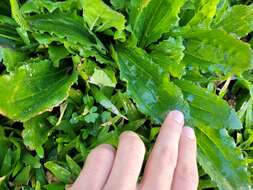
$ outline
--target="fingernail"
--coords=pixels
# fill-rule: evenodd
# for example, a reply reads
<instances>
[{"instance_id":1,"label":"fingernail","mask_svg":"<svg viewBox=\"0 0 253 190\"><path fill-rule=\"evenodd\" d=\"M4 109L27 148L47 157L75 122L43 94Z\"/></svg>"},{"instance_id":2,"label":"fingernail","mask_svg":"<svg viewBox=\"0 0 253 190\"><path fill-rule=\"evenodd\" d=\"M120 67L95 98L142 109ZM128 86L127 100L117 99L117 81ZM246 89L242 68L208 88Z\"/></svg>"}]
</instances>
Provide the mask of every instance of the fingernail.
<instances>
[{"instance_id":1,"label":"fingernail","mask_svg":"<svg viewBox=\"0 0 253 190\"><path fill-rule=\"evenodd\" d=\"M195 134L194 130L190 127L186 126L187 127L184 127L182 132L183 134L184 135L190 139L193 140L195 139Z\"/></svg>"},{"instance_id":2,"label":"fingernail","mask_svg":"<svg viewBox=\"0 0 253 190\"><path fill-rule=\"evenodd\" d=\"M177 111L171 111L169 114L170 117L180 124L183 123L184 119L184 116L182 112L175 110Z\"/></svg>"}]
</instances>

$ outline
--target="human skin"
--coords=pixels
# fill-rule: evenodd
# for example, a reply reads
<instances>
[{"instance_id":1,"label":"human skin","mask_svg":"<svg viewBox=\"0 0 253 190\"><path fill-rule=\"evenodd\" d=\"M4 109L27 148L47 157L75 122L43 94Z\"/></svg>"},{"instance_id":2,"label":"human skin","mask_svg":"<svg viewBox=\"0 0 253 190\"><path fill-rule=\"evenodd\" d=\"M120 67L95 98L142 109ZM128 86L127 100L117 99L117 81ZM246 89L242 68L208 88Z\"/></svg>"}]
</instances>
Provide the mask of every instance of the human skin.
<instances>
[{"instance_id":1,"label":"human skin","mask_svg":"<svg viewBox=\"0 0 253 190\"><path fill-rule=\"evenodd\" d=\"M112 146L105 144L99 146L90 152L86 160L86 162L79 176L70 189L71 190L171 190L196 190L198 185L198 174L196 158L196 140L194 132L192 128L184 126L184 117L182 113L178 111L172 111L167 116L161 127L160 132L146 164L142 180L138 184L138 179L143 163L145 151L145 146L141 139L133 132L128 131L121 134L117 151Z\"/></svg>"}]
</instances>

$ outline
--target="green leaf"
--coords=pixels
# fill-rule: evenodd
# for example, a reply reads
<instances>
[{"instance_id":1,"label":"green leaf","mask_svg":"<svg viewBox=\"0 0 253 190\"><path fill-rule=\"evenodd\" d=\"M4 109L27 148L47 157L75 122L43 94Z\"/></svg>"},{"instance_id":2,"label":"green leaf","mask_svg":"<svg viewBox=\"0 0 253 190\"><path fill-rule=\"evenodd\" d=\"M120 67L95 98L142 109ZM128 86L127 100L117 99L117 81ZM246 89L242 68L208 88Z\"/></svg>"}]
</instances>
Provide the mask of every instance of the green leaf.
<instances>
[{"instance_id":1,"label":"green leaf","mask_svg":"<svg viewBox=\"0 0 253 190\"><path fill-rule=\"evenodd\" d=\"M9 48L3 48L2 50L3 60L3 64L6 66L6 70L9 72L13 71L19 66L23 64L19 62L25 61L26 57L25 53L17 51L13 49Z\"/></svg>"},{"instance_id":2,"label":"green leaf","mask_svg":"<svg viewBox=\"0 0 253 190\"><path fill-rule=\"evenodd\" d=\"M159 39L163 34L168 32L175 27L178 26L178 20L179 20L178 16L180 9L184 4L185 0L179 0L175 1L169 0L133 0L130 4L130 24L132 28L133 32L139 43L138 43L141 47L145 47Z\"/></svg>"},{"instance_id":3,"label":"green leaf","mask_svg":"<svg viewBox=\"0 0 253 190\"><path fill-rule=\"evenodd\" d=\"M51 109L55 106L59 105L63 100L67 98L69 89L74 82L76 82L77 78L76 71L70 72L71 67L67 66L63 66L59 68L54 68L50 62L46 60L43 61L35 62L21 66L15 71L5 75L0 76L0 89L6 93L0 93L0 113L14 120L26 121L35 116L46 111Z\"/></svg>"},{"instance_id":4,"label":"green leaf","mask_svg":"<svg viewBox=\"0 0 253 190\"><path fill-rule=\"evenodd\" d=\"M27 166L23 168L20 173L16 176L15 181L16 184L23 185L27 185L29 181L30 177L30 173L31 169L30 166Z\"/></svg>"},{"instance_id":5,"label":"green leaf","mask_svg":"<svg viewBox=\"0 0 253 190\"><path fill-rule=\"evenodd\" d=\"M87 50L96 49L100 49L102 48L97 40L97 38L88 31L88 30L83 24L82 18L80 16L61 13L53 13L51 14L43 14L36 16L28 17L27 19L31 26L34 31L49 33L56 35L59 39L60 40L61 38L66 44L66 40L73 46L79 44L85 49Z\"/></svg>"},{"instance_id":6,"label":"green leaf","mask_svg":"<svg viewBox=\"0 0 253 190\"><path fill-rule=\"evenodd\" d=\"M173 38L171 37L166 40L162 41L157 45L151 45L149 48L151 57L153 58L155 62L159 64L164 70L169 72L173 77L181 78L181 76L185 73L184 66L181 62L184 56L183 52L185 48L183 44L183 42L182 38Z\"/></svg>"},{"instance_id":7,"label":"green leaf","mask_svg":"<svg viewBox=\"0 0 253 190\"><path fill-rule=\"evenodd\" d=\"M20 27L24 30L29 30L30 27L26 20L24 18L19 8L18 0L10 0L11 11L12 17Z\"/></svg>"},{"instance_id":8,"label":"green leaf","mask_svg":"<svg viewBox=\"0 0 253 190\"><path fill-rule=\"evenodd\" d=\"M95 68L94 71L93 75L90 77L89 82L93 84L95 84L102 87L104 86L111 87L115 88L115 87L117 83L116 78L114 72L110 70L100 69Z\"/></svg>"},{"instance_id":9,"label":"green leaf","mask_svg":"<svg viewBox=\"0 0 253 190\"><path fill-rule=\"evenodd\" d=\"M44 186L46 190L65 190L65 185L61 183L52 183Z\"/></svg>"},{"instance_id":10,"label":"green leaf","mask_svg":"<svg viewBox=\"0 0 253 190\"><path fill-rule=\"evenodd\" d=\"M47 121L47 117L50 115L47 113L45 113L41 115L33 118L25 122L24 123L24 130L22 131L22 135L24 143L30 150L36 150L38 155L39 155L41 158L45 156L43 154L39 154L41 148L43 151L42 145L46 142L47 142L50 129L49 126L49 122Z\"/></svg>"},{"instance_id":11,"label":"green leaf","mask_svg":"<svg viewBox=\"0 0 253 190\"><path fill-rule=\"evenodd\" d=\"M8 174L10 172L12 164L12 153L11 149L8 149L7 153L5 154L4 159L1 165L2 165L0 169L1 169L0 172L0 176L4 176Z\"/></svg>"},{"instance_id":12,"label":"green leaf","mask_svg":"<svg viewBox=\"0 0 253 190\"><path fill-rule=\"evenodd\" d=\"M245 36L252 31L253 31L253 5L249 6L243 5L235 5L226 12L225 13L222 19L219 23L215 23L214 26L216 28L221 28L228 32L229 33L233 33L241 37Z\"/></svg>"},{"instance_id":13,"label":"green leaf","mask_svg":"<svg viewBox=\"0 0 253 190\"><path fill-rule=\"evenodd\" d=\"M40 162L40 158L37 156L32 156L31 154L27 153L23 156L23 162L27 165L28 165L34 168L40 168L41 166Z\"/></svg>"},{"instance_id":14,"label":"green leaf","mask_svg":"<svg viewBox=\"0 0 253 190\"><path fill-rule=\"evenodd\" d=\"M66 155L66 160L69 167L71 171L75 176L76 177L80 174L81 170L80 166L73 160L70 156Z\"/></svg>"},{"instance_id":15,"label":"green leaf","mask_svg":"<svg viewBox=\"0 0 253 190\"><path fill-rule=\"evenodd\" d=\"M246 163L243 159L242 153L240 151L236 146L234 140L230 137L225 129L214 129L210 127L206 126L199 125L195 130L197 138L198 150L198 160L201 165L204 169L209 175L217 184L220 189L232 190L236 190L238 189L242 190L246 190L250 189L247 171Z\"/></svg>"},{"instance_id":16,"label":"green leaf","mask_svg":"<svg viewBox=\"0 0 253 190\"><path fill-rule=\"evenodd\" d=\"M125 18L121 13L117 12L112 9L101 0L82 0L83 8L84 12L83 16L86 23L87 22L90 28L90 30L93 30L97 32L102 32L106 30L111 28L115 28L117 30L114 35L114 39L119 39L124 41L125 37L124 31L125 27L125 22L126 22Z\"/></svg>"},{"instance_id":17,"label":"green leaf","mask_svg":"<svg viewBox=\"0 0 253 190\"><path fill-rule=\"evenodd\" d=\"M121 9L123 9L127 7L130 2L130 0L110 0L110 1L112 5L116 10Z\"/></svg>"},{"instance_id":18,"label":"green leaf","mask_svg":"<svg viewBox=\"0 0 253 190\"><path fill-rule=\"evenodd\" d=\"M121 79L127 82L127 91L129 95L135 102L140 111L151 117L152 120L156 123L161 123L165 117L168 112L175 109L180 110L185 113L187 119L189 115L189 109L187 104L184 100L180 89L175 85L171 82L169 82L166 74L160 66L152 61L152 59L142 50L138 48L130 48L122 46L117 46L116 48L118 57L115 58L119 65Z\"/></svg>"},{"instance_id":19,"label":"green leaf","mask_svg":"<svg viewBox=\"0 0 253 190\"><path fill-rule=\"evenodd\" d=\"M232 129L241 129L242 125L239 119L236 114L235 110L230 107L226 102L216 95L194 84L189 81L183 80L176 80L175 83L178 87L180 87L184 95L184 97L188 102L190 106L191 117L194 119L193 123L199 124L199 122L212 127L219 129L223 128Z\"/></svg>"},{"instance_id":20,"label":"green leaf","mask_svg":"<svg viewBox=\"0 0 253 190\"><path fill-rule=\"evenodd\" d=\"M97 102L107 109L111 111L113 113L121 117L125 118L120 112L118 109L110 100L102 91L97 88L93 87L95 88L92 88L92 91L96 101Z\"/></svg>"},{"instance_id":21,"label":"green leaf","mask_svg":"<svg viewBox=\"0 0 253 190\"><path fill-rule=\"evenodd\" d=\"M249 70L253 65L253 52L249 45L239 40L234 38L223 31L219 30L192 30L184 33L183 35L185 39L185 47L186 45L185 56L183 62L187 65L196 67L202 70L220 74L221 73L227 75L236 74L240 74L244 71Z\"/></svg>"},{"instance_id":22,"label":"green leaf","mask_svg":"<svg viewBox=\"0 0 253 190\"><path fill-rule=\"evenodd\" d=\"M65 184L69 184L73 182L73 180L71 172L63 167L52 161L49 161L44 164L44 165L49 171L53 173L54 176L62 182L67 183Z\"/></svg>"},{"instance_id":23,"label":"green leaf","mask_svg":"<svg viewBox=\"0 0 253 190\"><path fill-rule=\"evenodd\" d=\"M69 53L64 46L60 46L58 45L56 46L50 45L48 50L49 56L49 58L53 61L53 65L56 67L59 67L60 61L61 60L67 57Z\"/></svg>"},{"instance_id":24,"label":"green leaf","mask_svg":"<svg viewBox=\"0 0 253 190\"><path fill-rule=\"evenodd\" d=\"M187 25L186 27L190 27L192 28L196 27L201 28L209 28L210 24L211 24L212 20L216 13L216 9L219 2L219 0L198 0L197 3L197 7L195 11L195 15L193 17Z\"/></svg>"}]
</instances>

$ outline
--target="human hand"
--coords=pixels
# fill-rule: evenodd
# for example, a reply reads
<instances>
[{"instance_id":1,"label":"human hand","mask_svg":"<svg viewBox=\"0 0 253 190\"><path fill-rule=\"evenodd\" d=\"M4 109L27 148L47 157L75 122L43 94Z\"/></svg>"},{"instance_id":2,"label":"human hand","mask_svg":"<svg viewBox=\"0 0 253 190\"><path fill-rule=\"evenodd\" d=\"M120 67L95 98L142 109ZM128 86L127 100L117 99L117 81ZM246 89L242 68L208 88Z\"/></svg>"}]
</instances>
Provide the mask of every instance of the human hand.
<instances>
[{"instance_id":1,"label":"human hand","mask_svg":"<svg viewBox=\"0 0 253 190\"><path fill-rule=\"evenodd\" d=\"M172 111L167 116L161 128L155 144L147 162L142 180L138 185L137 182L142 166L145 152L145 148L144 144L137 134L130 132L124 132L120 137L119 145L117 151L114 150L112 146L104 144L97 147L88 155L85 165L79 177L70 189L71 190L170 190L196 190L198 185L198 175L196 159L196 141L194 131L189 127L184 127L184 118L182 113L178 111Z\"/></svg>"}]
</instances>

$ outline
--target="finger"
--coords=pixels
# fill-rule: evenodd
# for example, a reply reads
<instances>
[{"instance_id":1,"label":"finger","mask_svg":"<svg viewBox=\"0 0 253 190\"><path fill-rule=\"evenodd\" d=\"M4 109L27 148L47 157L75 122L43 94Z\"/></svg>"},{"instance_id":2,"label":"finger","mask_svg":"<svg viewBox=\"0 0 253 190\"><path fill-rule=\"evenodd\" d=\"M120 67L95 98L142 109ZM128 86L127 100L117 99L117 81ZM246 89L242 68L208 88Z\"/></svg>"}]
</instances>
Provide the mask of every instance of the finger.
<instances>
[{"instance_id":1,"label":"finger","mask_svg":"<svg viewBox=\"0 0 253 190\"><path fill-rule=\"evenodd\" d=\"M173 111L168 114L161 128L157 139L153 149L147 163L144 173L144 177L142 183L140 184L141 190L152 190L157 189L162 190L166 190L170 189L171 184L175 167L176 167L178 151L178 146L182 128L184 124L184 117L182 113L178 111Z\"/></svg>"},{"instance_id":2,"label":"finger","mask_svg":"<svg viewBox=\"0 0 253 190\"><path fill-rule=\"evenodd\" d=\"M115 155L115 151L113 147L110 145L105 144L99 146L93 150L91 152L87 157L85 165L76 181L70 189L71 190L101 190L105 184L107 180L111 170L114 160Z\"/></svg>"},{"instance_id":3,"label":"finger","mask_svg":"<svg viewBox=\"0 0 253 190\"><path fill-rule=\"evenodd\" d=\"M196 156L196 140L194 132L192 128L188 127L184 127L182 131L181 137L180 139L179 150L178 161L174 175L172 189L175 190L181 189L188 190L196 190L198 185L198 174Z\"/></svg>"},{"instance_id":4,"label":"finger","mask_svg":"<svg viewBox=\"0 0 253 190\"><path fill-rule=\"evenodd\" d=\"M138 135L132 132L125 132L120 136L120 140L113 167L107 183L106 184L104 190L124 190L135 189L137 184L138 177L140 173L143 162L145 152L145 148L144 144L140 138L139 139Z\"/></svg>"}]
</instances>

